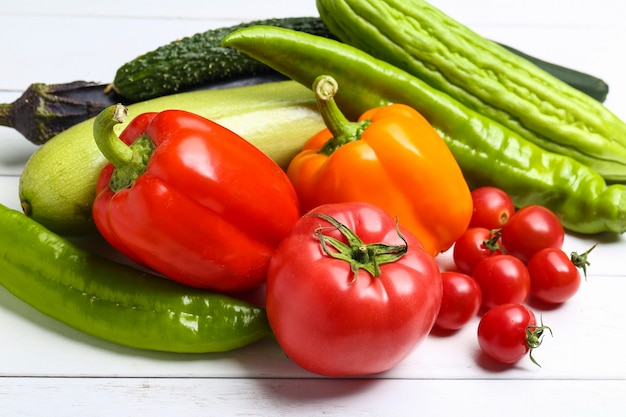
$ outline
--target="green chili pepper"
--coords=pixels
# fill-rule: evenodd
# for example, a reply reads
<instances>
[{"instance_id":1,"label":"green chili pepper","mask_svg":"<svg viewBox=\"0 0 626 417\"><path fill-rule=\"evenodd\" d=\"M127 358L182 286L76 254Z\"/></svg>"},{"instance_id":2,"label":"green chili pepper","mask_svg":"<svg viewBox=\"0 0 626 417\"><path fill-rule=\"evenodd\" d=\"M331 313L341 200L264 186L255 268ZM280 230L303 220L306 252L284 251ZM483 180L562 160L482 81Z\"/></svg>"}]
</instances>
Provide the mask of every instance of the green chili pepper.
<instances>
[{"instance_id":1,"label":"green chili pepper","mask_svg":"<svg viewBox=\"0 0 626 417\"><path fill-rule=\"evenodd\" d=\"M392 103L401 103L411 106L421 113L441 135L453 153L471 187L491 185L501 188L509 193L518 207L533 204L545 205L559 216L565 228L576 232L589 234L607 231L621 233L626 232L626 186L619 184L609 186L597 172L570 157L546 151L497 122L474 111L417 78L360 50L340 42L281 28L257 26L235 31L224 39L223 44L240 50L302 84L311 87L315 78L321 74L327 74L338 80L339 90L335 98L342 111L353 119L367 109Z\"/></svg>"},{"instance_id":2,"label":"green chili pepper","mask_svg":"<svg viewBox=\"0 0 626 417\"><path fill-rule=\"evenodd\" d=\"M90 335L119 344L136 348L161 351L196 353L225 351L241 347L266 337L271 337L271 332L264 309L224 295L184 286L162 277L151 275L93 254L56 235L22 213L0 205L0 232L2 239L0 246L0 284L14 295L41 312Z\"/></svg>"}]
</instances>

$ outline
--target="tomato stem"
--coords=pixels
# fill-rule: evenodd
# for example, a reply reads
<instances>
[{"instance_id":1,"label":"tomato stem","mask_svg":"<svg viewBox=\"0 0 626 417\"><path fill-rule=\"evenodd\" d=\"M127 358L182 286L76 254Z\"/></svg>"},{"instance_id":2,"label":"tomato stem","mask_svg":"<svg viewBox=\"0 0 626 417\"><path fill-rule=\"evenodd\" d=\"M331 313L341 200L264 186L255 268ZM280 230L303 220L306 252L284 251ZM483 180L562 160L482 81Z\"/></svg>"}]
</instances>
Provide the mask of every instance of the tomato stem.
<instances>
[{"instance_id":1,"label":"tomato stem","mask_svg":"<svg viewBox=\"0 0 626 417\"><path fill-rule=\"evenodd\" d=\"M492 252L494 252L498 250L502 250L501 245L498 243L501 237L501 229L494 229L490 231L489 237L490 238L483 241L483 245L489 250Z\"/></svg>"},{"instance_id":2,"label":"tomato stem","mask_svg":"<svg viewBox=\"0 0 626 417\"><path fill-rule=\"evenodd\" d=\"M313 233L320 241L321 246L324 253L334 258L343 260L349 263L353 274L353 278L349 283L351 286L356 280L358 275L359 269L363 269L370 273L373 277L379 277L381 273L380 269L380 265L395 262L407 253L408 249L408 243L400 231L396 220L396 230L398 235L403 241L404 245L389 245L381 243L366 244L349 228L332 217L321 213L314 213L310 215L319 217L327 221L347 239L347 244L331 236L322 233L326 228L320 226ZM329 247L332 247L335 251L331 251Z\"/></svg>"},{"instance_id":3,"label":"tomato stem","mask_svg":"<svg viewBox=\"0 0 626 417\"><path fill-rule=\"evenodd\" d=\"M527 344L530 349L529 354L530 359L537 366L541 367L541 365L537 362L533 356L533 351L540 346L543 340L545 330L549 331L550 335L553 336L552 331L550 327L544 325L541 317L541 325L531 325L526 328Z\"/></svg>"},{"instance_id":4,"label":"tomato stem","mask_svg":"<svg viewBox=\"0 0 626 417\"><path fill-rule=\"evenodd\" d=\"M578 268L582 269L584 274L585 281L587 277L587 272L586 268L591 264L587 259L589 254L599 243L595 243L594 245L585 252L579 255L577 252L572 252L570 259L573 264Z\"/></svg>"}]
</instances>

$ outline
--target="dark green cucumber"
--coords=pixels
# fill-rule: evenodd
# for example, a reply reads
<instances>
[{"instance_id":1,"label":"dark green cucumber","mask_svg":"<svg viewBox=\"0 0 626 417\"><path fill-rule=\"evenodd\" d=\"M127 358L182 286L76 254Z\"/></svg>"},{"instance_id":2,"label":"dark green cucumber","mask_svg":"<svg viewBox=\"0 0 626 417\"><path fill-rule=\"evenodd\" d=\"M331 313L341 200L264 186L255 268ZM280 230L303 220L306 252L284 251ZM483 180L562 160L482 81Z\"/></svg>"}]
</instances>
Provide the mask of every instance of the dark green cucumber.
<instances>
[{"instance_id":1,"label":"dark green cucumber","mask_svg":"<svg viewBox=\"0 0 626 417\"><path fill-rule=\"evenodd\" d=\"M315 17L294 17L288 18L259 20L222 28L214 29L177 40L146 53L125 64L118 69L110 87L120 95L134 101L144 100L177 92L202 84L242 77L254 76L274 71L268 67L234 49L222 47L221 42L224 37L237 29L257 25L278 26L325 37L333 37L322 21Z\"/></svg>"}]
</instances>

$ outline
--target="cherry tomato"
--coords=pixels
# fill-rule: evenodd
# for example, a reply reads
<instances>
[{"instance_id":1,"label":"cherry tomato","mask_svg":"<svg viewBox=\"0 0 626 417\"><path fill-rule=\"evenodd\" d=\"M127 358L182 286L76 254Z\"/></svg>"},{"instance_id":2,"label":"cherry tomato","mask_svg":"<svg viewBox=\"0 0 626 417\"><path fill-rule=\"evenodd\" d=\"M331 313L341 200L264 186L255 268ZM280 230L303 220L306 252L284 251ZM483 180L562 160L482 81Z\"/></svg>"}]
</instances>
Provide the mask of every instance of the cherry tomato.
<instances>
[{"instance_id":1,"label":"cherry tomato","mask_svg":"<svg viewBox=\"0 0 626 417\"><path fill-rule=\"evenodd\" d=\"M322 205L299 219L286 239L281 243L271 259L266 288L266 310L269 322L278 343L289 358L308 371L328 376L345 376L377 373L390 369L411 353L427 336L434 325L442 300L442 283L438 264L411 232L396 223L396 218L372 204L354 202Z\"/></svg>"},{"instance_id":2,"label":"cherry tomato","mask_svg":"<svg viewBox=\"0 0 626 417\"><path fill-rule=\"evenodd\" d=\"M443 286L442 303L435 324L438 328L449 330L458 330L467 324L470 320L476 316L480 308L482 300L480 288L475 280L470 275L452 271L446 271L441 273Z\"/></svg>"},{"instance_id":3,"label":"cherry tomato","mask_svg":"<svg viewBox=\"0 0 626 417\"><path fill-rule=\"evenodd\" d=\"M525 263L527 263L534 253L546 247L561 248L564 240L564 229L558 217L551 211L543 206L534 205L530 205L522 208L515 213L504 226L501 231L502 244L505 252L509 254L517 257Z\"/></svg>"},{"instance_id":4,"label":"cherry tomato","mask_svg":"<svg viewBox=\"0 0 626 417\"><path fill-rule=\"evenodd\" d=\"M475 189L471 191L471 195L473 204L473 213L470 222L469 227L483 227L490 230L502 228L513 215L515 211L515 207L511 198L505 191L496 187L484 186Z\"/></svg>"},{"instance_id":5,"label":"cherry tomato","mask_svg":"<svg viewBox=\"0 0 626 417\"><path fill-rule=\"evenodd\" d=\"M510 364L518 361L530 352L530 360L539 366L533 357L533 350L540 346L545 329L551 332L549 327L542 325L537 325L535 314L526 306L519 304L502 304L487 311L482 317L479 323L477 332L478 342L481 349L487 356L501 363Z\"/></svg>"},{"instance_id":6,"label":"cherry tomato","mask_svg":"<svg viewBox=\"0 0 626 417\"><path fill-rule=\"evenodd\" d=\"M477 282L481 288L482 300L482 305L485 309L489 309L501 304L514 303L522 303L527 299L530 292L530 278L528 270L525 264L515 257L510 255L503 254L484 259L475 268L472 276Z\"/></svg>"},{"instance_id":7,"label":"cherry tomato","mask_svg":"<svg viewBox=\"0 0 626 417\"><path fill-rule=\"evenodd\" d=\"M573 297L580 287L581 280L580 273L577 266L573 263L566 253L560 249L554 248L544 248L533 255L528 263L528 267L531 283L531 294L538 299L548 303L559 304L564 302Z\"/></svg>"},{"instance_id":8,"label":"cherry tomato","mask_svg":"<svg viewBox=\"0 0 626 417\"><path fill-rule=\"evenodd\" d=\"M498 236L494 236L489 229L480 227L474 227L466 230L455 243L453 247L453 258L455 265L459 271L467 275L471 275L476 265L485 258L498 254L502 254L500 247L500 240Z\"/></svg>"}]
</instances>

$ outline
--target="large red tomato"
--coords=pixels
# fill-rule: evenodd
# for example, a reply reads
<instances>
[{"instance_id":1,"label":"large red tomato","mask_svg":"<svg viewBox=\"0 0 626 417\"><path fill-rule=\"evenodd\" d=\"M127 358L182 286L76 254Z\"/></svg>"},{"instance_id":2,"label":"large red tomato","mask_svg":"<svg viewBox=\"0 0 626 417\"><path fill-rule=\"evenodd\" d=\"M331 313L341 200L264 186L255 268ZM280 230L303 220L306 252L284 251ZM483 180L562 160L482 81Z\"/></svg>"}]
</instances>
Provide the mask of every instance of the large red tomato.
<instances>
[{"instance_id":1,"label":"large red tomato","mask_svg":"<svg viewBox=\"0 0 626 417\"><path fill-rule=\"evenodd\" d=\"M377 207L367 203L341 203L324 205L314 209L298 221L290 234L281 244L272 258L268 274L266 304L268 318L277 341L288 357L303 368L315 373L328 376L352 376L383 372L393 367L410 354L425 338L433 326L441 303L442 293L441 274L433 257L425 251L419 241L407 230L396 224L396 219Z\"/></svg>"}]
</instances>

